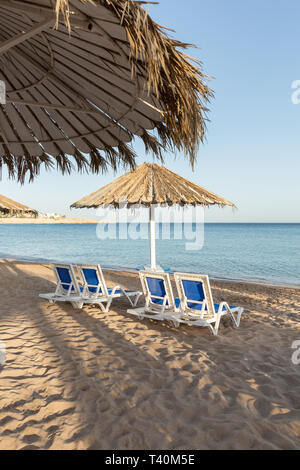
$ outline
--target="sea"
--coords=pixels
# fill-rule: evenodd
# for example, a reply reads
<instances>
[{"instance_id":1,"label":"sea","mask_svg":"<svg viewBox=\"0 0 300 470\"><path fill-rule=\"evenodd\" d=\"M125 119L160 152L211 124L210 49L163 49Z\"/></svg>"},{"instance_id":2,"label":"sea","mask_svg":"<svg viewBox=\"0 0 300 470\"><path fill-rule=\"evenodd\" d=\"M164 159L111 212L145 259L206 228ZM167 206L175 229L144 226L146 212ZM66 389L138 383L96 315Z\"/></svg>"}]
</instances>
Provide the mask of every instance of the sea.
<instances>
[{"instance_id":1,"label":"sea","mask_svg":"<svg viewBox=\"0 0 300 470\"><path fill-rule=\"evenodd\" d=\"M289 286L300 286L300 224L246 223L232 223L180 224L169 224L159 223L156 227L156 243L157 263L168 271L194 272L208 275L213 278L218 279L255 282ZM40 262L82 263L99 264L104 268L133 271L149 266L149 247L148 224L70 224L48 225L25 224L15 225L0 225L0 258Z\"/></svg>"}]
</instances>

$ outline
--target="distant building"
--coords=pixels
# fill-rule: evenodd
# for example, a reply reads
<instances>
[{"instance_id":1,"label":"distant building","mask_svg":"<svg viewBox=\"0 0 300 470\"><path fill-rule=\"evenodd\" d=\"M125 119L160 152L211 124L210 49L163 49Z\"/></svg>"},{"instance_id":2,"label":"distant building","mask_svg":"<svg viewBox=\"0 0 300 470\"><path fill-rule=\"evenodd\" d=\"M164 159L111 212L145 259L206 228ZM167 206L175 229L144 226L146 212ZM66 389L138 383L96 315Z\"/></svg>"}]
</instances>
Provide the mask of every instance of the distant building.
<instances>
[{"instance_id":1,"label":"distant building","mask_svg":"<svg viewBox=\"0 0 300 470\"><path fill-rule=\"evenodd\" d=\"M56 213L43 213L39 212L38 214L38 218L54 219L63 218L61 217L65 217L60 214Z\"/></svg>"}]
</instances>

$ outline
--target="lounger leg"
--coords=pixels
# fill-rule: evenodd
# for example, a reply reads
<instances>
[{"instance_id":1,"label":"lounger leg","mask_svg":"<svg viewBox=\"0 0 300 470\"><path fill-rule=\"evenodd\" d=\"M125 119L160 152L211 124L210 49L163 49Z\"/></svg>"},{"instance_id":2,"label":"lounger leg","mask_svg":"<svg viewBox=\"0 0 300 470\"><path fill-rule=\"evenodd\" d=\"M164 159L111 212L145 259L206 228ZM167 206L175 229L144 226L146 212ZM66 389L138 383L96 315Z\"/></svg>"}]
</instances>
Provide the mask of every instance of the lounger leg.
<instances>
[{"instance_id":1,"label":"lounger leg","mask_svg":"<svg viewBox=\"0 0 300 470\"><path fill-rule=\"evenodd\" d=\"M121 290L123 294L128 300L131 306L135 307L136 306L138 301L141 294L140 292L136 294L134 301L132 301L130 297L126 292L125 290L121 288Z\"/></svg>"},{"instance_id":2,"label":"lounger leg","mask_svg":"<svg viewBox=\"0 0 300 470\"><path fill-rule=\"evenodd\" d=\"M71 302L71 306L72 304L73 308L82 309L83 305L83 303L81 302Z\"/></svg>"},{"instance_id":3,"label":"lounger leg","mask_svg":"<svg viewBox=\"0 0 300 470\"><path fill-rule=\"evenodd\" d=\"M108 303L107 303L105 308L104 304L99 302L98 304L100 308L103 313L107 313L109 308L108 307ZM110 307L110 302L109 305Z\"/></svg>"},{"instance_id":4,"label":"lounger leg","mask_svg":"<svg viewBox=\"0 0 300 470\"><path fill-rule=\"evenodd\" d=\"M141 295L141 292L140 292L136 294L135 299L133 303L134 308L136 306Z\"/></svg>"},{"instance_id":5,"label":"lounger leg","mask_svg":"<svg viewBox=\"0 0 300 470\"><path fill-rule=\"evenodd\" d=\"M209 325L212 333L215 337L216 335L217 337L218 333L220 322L222 315L220 312L218 315L217 313L216 323L215 321L215 325L214 328L211 324Z\"/></svg>"},{"instance_id":6,"label":"lounger leg","mask_svg":"<svg viewBox=\"0 0 300 470\"><path fill-rule=\"evenodd\" d=\"M102 312L106 313L107 311L102 302L97 301L97 299L95 299L95 302L90 301L90 302L87 303L86 301L86 304L91 305L98 305L98 306Z\"/></svg>"},{"instance_id":7,"label":"lounger leg","mask_svg":"<svg viewBox=\"0 0 300 470\"><path fill-rule=\"evenodd\" d=\"M243 312L243 308L239 308L237 312L237 316L235 317L233 312L230 309L230 314L233 321L235 327L238 328L240 324L241 316Z\"/></svg>"},{"instance_id":8,"label":"lounger leg","mask_svg":"<svg viewBox=\"0 0 300 470\"><path fill-rule=\"evenodd\" d=\"M113 298L110 298L106 304L106 307L103 306L104 310L103 310L106 314L110 309L110 308Z\"/></svg>"}]
</instances>

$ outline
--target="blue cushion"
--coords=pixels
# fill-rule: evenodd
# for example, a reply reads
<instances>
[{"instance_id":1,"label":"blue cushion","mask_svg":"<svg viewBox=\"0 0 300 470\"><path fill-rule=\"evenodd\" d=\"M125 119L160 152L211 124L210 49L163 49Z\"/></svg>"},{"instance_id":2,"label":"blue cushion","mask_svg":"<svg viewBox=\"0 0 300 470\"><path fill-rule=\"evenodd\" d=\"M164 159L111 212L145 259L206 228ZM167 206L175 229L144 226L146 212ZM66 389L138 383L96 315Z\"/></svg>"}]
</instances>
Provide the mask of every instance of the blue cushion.
<instances>
[{"instance_id":1,"label":"blue cushion","mask_svg":"<svg viewBox=\"0 0 300 470\"><path fill-rule=\"evenodd\" d=\"M189 308L197 310L201 310L202 308L202 304L197 304L188 302L187 304ZM214 304L215 312L218 312L219 306L221 304ZM225 304L222 309L222 311L225 311L226 309ZM229 307L232 309L237 307L231 306ZM206 311L207 309L207 305L205 309Z\"/></svg>"},{"instance_id":2,"label":"blue cushion","mask_svg":"<svg viewBox=\"0 0 300 470\"><path fill-rule=\"evenodd\" d=\"M194 300L202 302L205 298L204 290L203 287L203 283L200 281L182 280L182 285L184 290L185 296L186 296L188 300Z\"/></svg>"},{"instance_id":3,"label":"blue cushion","mask_svg":"<svg viewBox=\"0 0 300 470\"><path fill-rule=\"evenodd\" d=\"M97 287L93 287L89 286L88 287L89 292L94 293L98 292L97 291ZM101 293L101 288L99 292Z\"/></svg>"},{"instance_id":4,"label":"blue cushion","mask_svg":"<svg viewBox=\"0 0 300 470\"><path fill-rule=\"evenodd\" d=\"M158 305L162 305L163 303L163 299L161 299L151 298L151 302L156 304ZM177 306L178 308L180 304L180 300L179 298L175 298L174 300L176 308ZM169 302L167 301L166 305L169 305Z\"/></svg>"},{"instance_id":5,"label":"blue cushion","mask_svg":"<svg viewBox=\"0 0 300 470\"><path fill-rule=\"evenodd\" d=\"M68 290L72 282L68 268L58 267L54 268L56 269L58 275L61 282L61 285L63 289ZM71 291L74 291L74 287L73 285Z\"/></svg>"},{"instance_id":6,"label":"blue cushion","mask_svg":"<svg viewBox=\"0 0 300 470\"><path fill-rule=\"evenodd\" d=\"M149 277L146 277L146 281L151 295L153 295L159 297L165 297L166 293L165 289L164 280L162 279L153 278Z\"/></svg>"},{"instance_id":7,"label":"blue cushion","mask_svg":"<svg viewBox=\"0 0 300 470\"><path fill-rule=\"evenodd\" d=\"M86 283L90 286L88 288L90 292L95 293L97 290L99 283L98 275L97 274L97 270L93 268L82 268L82 271L84 275ZM102 291L102 289L100 289L99 292L100 294ZM96 287L91 287L94 286Z\"/></svg>"}]
</instances>

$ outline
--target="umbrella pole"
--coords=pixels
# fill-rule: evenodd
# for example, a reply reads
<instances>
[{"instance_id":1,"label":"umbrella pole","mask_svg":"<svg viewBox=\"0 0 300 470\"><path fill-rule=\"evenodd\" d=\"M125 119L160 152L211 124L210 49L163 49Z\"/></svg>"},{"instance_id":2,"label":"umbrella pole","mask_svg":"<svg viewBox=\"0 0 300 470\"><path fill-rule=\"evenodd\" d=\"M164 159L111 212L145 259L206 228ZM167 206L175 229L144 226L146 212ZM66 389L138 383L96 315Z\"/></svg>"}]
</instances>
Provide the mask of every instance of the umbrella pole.
<instances>
[{"instance_id":1,"label":"umbrella pole","mask_svg":"<svg viewBox=\"0 0 300 470\"><path fill-rule=\"evenodd\" d=\"M149 214L150 212L150 266L152 270L156 270L156 260L155 235L155 207L154 205L150 205Z\"/></svg>"}]
</instances>

